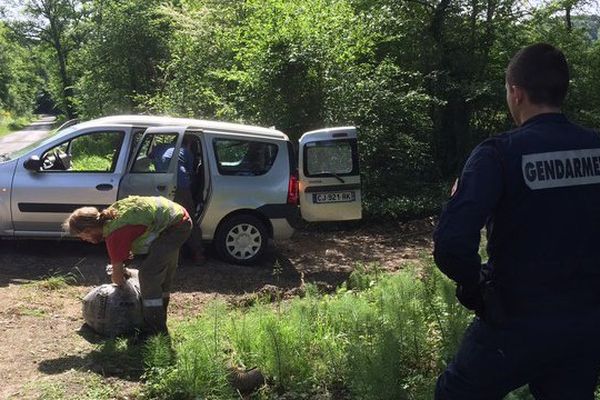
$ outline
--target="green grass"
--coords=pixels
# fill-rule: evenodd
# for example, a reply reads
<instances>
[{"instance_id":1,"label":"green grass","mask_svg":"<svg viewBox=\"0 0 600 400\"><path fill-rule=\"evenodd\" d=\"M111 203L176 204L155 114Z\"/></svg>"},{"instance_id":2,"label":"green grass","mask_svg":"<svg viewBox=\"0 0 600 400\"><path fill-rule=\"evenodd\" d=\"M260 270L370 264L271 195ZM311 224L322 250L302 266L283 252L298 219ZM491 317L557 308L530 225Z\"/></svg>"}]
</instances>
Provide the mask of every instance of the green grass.
<instances>
[{"instance_id":1,"label":"green grass","mask_svg":"<svg viewBox=\"0 0 600 400\"><path fill-rule=\"evenodd\" d=\"M26 316L36 317L41 318L47 316L46 311L37 308L21 307L19 310L20 314Z\"/></svg>"},{"instance_id":2,"label":"green grass","mask_svg":"<svg viewBox=\"0 0 600 400\"><path fill-rule=\"evenodd\" d=\"M77 280L76 276L71 273L62 274L56 273L45 277L37 281L32 282L31 285L33 285L39 289L53 291L63 289L69 286L76 284Z\"/></svg>"},{"instance_id":3,"label":"green grass","mask_svg":"<svg viewBox=\"0 0 600 400\"><path fill-rule=\"evenodd\" d=\"M284 393L293 398L430 399L436 377L453 354L471 317L454 299L454 286L429 264L424 272L412 267L395 275L374 273L375 266L364 266L334 295L317 296L311 287L306 297L274 304L260 304L243 311L230 308L224 304L216 303L200 316L174 327L175 361L164 357L146 357L146 396L153 399L232 399L238 396L226 382L227 365L232 364L249 368L257 366L269 379L269 384L259 392L258 398L273 399ZM146 354L166 354L160 342L149 344Z\"/></svg>"},{"instance_id":4,"label":"green grass","mask_svg":"<svg viewBox=\"0 0 600 400\"><path fill-rule=\"evenodd\" d=\"M128 380L138 380L142 374L144 367L142 350L141 346L130 345L126 338L116 338L118 339L108 340L103 343L89 355L93 359L94 363L100 366L104 374L112 376L116 376ZM165 346L160 348L166 348Z\"/></svg>"},{"instance_id":5,"label":"green grass","mask_svg":"<svg viewBox=\"0 0 600 400\"><path fill-rule=\"evenodd\" d=\"M38 380L27 385L24 390L28 398L43 400L110 400L119 398L118 391L113 385L109 384L100 377L92 374L72 371L62 377L61 381L45 379Z\"/></svg>"}]
</instances>

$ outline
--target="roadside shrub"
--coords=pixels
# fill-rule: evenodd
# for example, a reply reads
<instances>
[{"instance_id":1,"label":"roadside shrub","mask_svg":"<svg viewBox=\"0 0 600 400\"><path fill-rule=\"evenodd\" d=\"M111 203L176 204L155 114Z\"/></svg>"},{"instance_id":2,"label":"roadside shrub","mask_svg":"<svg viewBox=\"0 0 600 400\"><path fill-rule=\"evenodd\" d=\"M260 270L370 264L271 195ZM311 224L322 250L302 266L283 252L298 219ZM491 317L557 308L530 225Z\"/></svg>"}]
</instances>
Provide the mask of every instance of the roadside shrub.
<instances>
[{"instance_id":1,"label":"roadside shrub","mask_svg":"<svg viewBox=\"0 0 600 400\"><path fill-rule=\"evenodd\" d=\"M8 127L12 130L19 130L27 126L30 122L30 118L26 117L20 117L12 119L8 123Z\"/></svg>"},{"instance_id":2,"label":"roadside shrub","mask_svg":"<svg viewBox=\"0 0 600 400\"><path fill-rule=\"evenodd\" d=\"M435 379L455 351L464 330L470 319L470 314L455 301L453 284L439 273L430 261L424 269L412 267L395 274L381 274L374 266L365 266L351 279L354 283L341 286L334 295L313 295L273 304L259 304L245 310L236 310L217 302L206 312L191 321L181 323L173 329L176 357L171 365L146 359L148 384L145 395L154 399L229 399L237 396L227 382L227 365L233 365L244 368L258 367L268 379L269 384L260 390L260 398L276 398L284 393L295 398L431 399Z\"/></svg>"},{"instance_id":3,"label":"roadside shrub","mask_svg":"<svg viewBox=\"0 0 600 400\"><path fill-rule=\"evenodd\" d=\"M383 192L368 191L363 198L363 204L364 218L373 221L405 221L422 218L439 214L444 203L448 200L452 183L450 182L443 182L432 184L423 184L413 189L411 193L393 195Z\"/></svg>"},{"instance_id":4,"label":"roadside shrub","mask_svg":"<svg viewBox=\"0 0 600 400\"><path fill-rule=\"evenodd\" d=\"M31 116L24 116L16 117L8 111L4 111L0 108L0 136L7 134L13 131L19 130L27 126L31 120Z\"/></svg>"}]
</instances>

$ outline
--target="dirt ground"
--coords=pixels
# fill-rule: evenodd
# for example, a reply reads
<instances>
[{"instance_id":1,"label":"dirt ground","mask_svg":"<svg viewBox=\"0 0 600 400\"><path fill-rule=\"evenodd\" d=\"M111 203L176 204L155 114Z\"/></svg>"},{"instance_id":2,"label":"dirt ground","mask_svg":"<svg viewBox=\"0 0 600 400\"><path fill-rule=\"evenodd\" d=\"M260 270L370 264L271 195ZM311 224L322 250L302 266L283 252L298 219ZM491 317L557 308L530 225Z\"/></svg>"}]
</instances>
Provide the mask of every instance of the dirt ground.
<instances>
[{"instance_id":1,"label":"dirt ground","mask_svg":"<svg viewBox=\"0 0 600 400\"><path fill-rule=\"evenodd\" d=\"M99 338L89 332L83 324L80 299L92 288L109 280L103 269L108 261L103 245L95 246L73 241L2 240L0 244L0 383L0 399L59 399L102 398L133 399L139 391L139 374L124 367L98 361ZM242 267L221 262L209 251L206 265L198 267L183 261L176 278L170 311L170 319L191 317L202 311L203 305L217 297L235 303L256 292L276 285L291 296L302 281L314 282L324 289L333 288L345 280L358 263L378 262L385 270L394 271L430 252L434 220L427 219L388 227L375 226L357 227L347 230L299 230L292 239L271 245L263 263L253 267ZM48 287L53 277L71 275L77 280L71 286L55 289Z\"/></svg>"}]
</instances>

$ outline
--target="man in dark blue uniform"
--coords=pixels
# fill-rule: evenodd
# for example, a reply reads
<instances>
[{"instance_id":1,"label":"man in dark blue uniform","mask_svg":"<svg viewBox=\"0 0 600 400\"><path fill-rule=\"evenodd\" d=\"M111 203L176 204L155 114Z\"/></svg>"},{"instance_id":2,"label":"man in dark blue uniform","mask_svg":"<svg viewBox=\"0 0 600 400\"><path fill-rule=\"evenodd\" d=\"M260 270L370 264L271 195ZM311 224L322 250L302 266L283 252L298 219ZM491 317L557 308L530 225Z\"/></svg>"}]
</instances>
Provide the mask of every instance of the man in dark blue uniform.
<instances>
[{"instance_id":1,"label":"man in dark blue uniform","mask_svg":"<svg viewBox=\"0 0 600 400\"><path fill-rule=\"evenodd\" d=\"M206 259L203 253L202 234L197 222L195 219L196 213L196 204L192 192L192 176L194 172L194 165L192 151L191 153L192 139L188 136L184 136L178 157L177 183L175 194L173 201L179 204L185 208L194 221L192 231L185 245L191 256L192 261L197 265L201 265L205 263ZM157 171L163 172L167 170L172 158L175 147L174 143L157 144L151 152L150 156L153 160Z\"/></svg>"},{"instance_id":2,"label":"man in dark blue uniform","mask_svg":"<svg viewBox=\"0 0 600 400\"><path fill-rule=\"evenodd\" d=\"M600 137L598 133L573 124L559 111L568 89L569 75L567 63L561 51L548 44L536 44L520 50L510 62L506 72L506 96L509 109L518 128L488 139L475 148L467 161L454 193L444 208L434 235L434 258L441 271L457 283L457 297L464 306L475 311L477 316L467 330L457 354L437 381L436 400L500 399L516 388L527 384L536 399L593 400L600 369ZM486 225L488 262L483 265L478 254L481 228Z\"/></svg>"}]
</instances>

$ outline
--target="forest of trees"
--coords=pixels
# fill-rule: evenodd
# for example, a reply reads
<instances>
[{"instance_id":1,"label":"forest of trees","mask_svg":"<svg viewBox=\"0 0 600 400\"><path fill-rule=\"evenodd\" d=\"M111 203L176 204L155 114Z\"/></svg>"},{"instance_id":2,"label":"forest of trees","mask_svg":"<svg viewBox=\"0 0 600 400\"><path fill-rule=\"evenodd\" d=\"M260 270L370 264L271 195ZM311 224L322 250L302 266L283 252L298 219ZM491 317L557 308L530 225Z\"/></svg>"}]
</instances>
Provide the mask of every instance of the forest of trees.
<instances>
[{"instance_id":1,"label":"forest of trees","mask_svg":"<svg viewBox=\"0 0 600 400\"><path fill-rule=\"evenodd\" d=\"M411 218L436 210L471 149L484 138L512 127L505 104L504 70L510 57L522 46L540 41L556 44L565 52L572 68L572 81L565 111L573 121L600 128L600 18L597 0L524 1L520 0L50 0L9 0L0 11L0 115L24 115L42 111L83 119L118 113L154 113L274 126L296 139L305 131L326 126L354 124L359 127L361 157L367 215L376 218Z\"/></svg>"}]
</instances>

